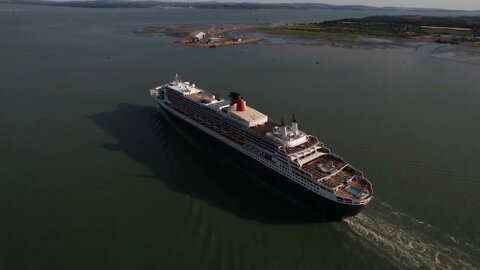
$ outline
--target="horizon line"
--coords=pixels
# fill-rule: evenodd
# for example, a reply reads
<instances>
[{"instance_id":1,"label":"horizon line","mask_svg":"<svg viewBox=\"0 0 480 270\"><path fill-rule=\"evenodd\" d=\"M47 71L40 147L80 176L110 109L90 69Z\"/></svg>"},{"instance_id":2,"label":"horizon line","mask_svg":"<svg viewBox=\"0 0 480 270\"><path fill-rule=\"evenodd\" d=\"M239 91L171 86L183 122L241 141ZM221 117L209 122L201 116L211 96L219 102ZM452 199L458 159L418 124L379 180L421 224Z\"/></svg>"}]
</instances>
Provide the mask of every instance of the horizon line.
<instances>
[{"instance_id":1,"label":"horizon line","mask_svg":"<svg viewBox=\"0 0 480 270\"><path fill-rule=\"evenodd\" d=\"M152 3L156 2L161 3L209 3L232 4L246 4L269 5L279 5L284 4L291 5L314 4L319 5L343 7L362 7L374 9L391 9L420 10L445 11L468 12L480 12L480 9L460 9L437 7L423 7L401 6L380 6L361 4L329 4L322 2L312 2L304 1L300 2L280 1L263 2L252 0L235 1L199 0L200 1L193 0L22 0L18 1L6 0L0 0L0 3L19 4L23 2L35 4L61 3L76 2L100 2L111 3L115 2L119 3L124 2L148 2Z\"/></svg>"}]
</instances>

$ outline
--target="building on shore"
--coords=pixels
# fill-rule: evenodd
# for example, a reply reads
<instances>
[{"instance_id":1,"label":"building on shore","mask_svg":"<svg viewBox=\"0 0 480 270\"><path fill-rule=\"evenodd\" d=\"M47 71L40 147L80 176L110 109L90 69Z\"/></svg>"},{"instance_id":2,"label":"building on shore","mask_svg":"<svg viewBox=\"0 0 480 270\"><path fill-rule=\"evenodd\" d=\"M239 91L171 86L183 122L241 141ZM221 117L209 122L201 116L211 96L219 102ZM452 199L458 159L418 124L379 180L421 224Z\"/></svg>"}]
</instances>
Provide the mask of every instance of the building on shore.
<instances>
[{"instance_id":1,"label":"building on shore","mask_svg":"<svg viewBox=\"0 0 480 270\"><path fill-rule=\"evenodd\" d=\"M208 39L208 43L210 44L214 44L222 42L221 41L221 39L217 37L211 37Z\"/></svg>"},{"instance_id":2,"label":"building on shore","mask_svg":"<svg viewBox=\"0 0 480 270\"><path fill-rule=\"evenodd\" d=\"M205 32L200 32L195 35L194 36L192 39L193 44L194 43L197 43L201 41L205 38L206 34Z\"/></svg>"}]
</instances>

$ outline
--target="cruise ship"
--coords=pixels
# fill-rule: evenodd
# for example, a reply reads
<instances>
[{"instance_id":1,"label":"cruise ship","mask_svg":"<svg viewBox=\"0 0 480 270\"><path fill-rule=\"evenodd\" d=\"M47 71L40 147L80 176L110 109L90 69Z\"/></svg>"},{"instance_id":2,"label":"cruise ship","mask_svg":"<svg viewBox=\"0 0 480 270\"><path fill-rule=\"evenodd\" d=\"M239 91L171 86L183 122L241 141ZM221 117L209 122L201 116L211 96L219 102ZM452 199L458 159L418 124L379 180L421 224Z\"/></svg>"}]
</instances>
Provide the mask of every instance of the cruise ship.
<instances>
[{"instance_id":1,"label":"cruise ship","mask_svg":"<svg viewBox=\"0 0 480 270\"><path fill-rule=\"evenodd\" d=\"M247 105L246 101L238 92L231 92L228 100L211 94L200 88L194 83L182 81L177 74L173 81L150 89L150 94L156 102L162 112L179 120L194 128L214 142L216 147L220 146L241 154L229 155L243 160L238 164L250 164L255 172L268 172L269 176L259 176L260 179L285 195L319 213L335 219L341 219L358 214L365 205L372 199L373 191L371 183L367 180L362 172L348 163L341 157L334 154L316 137L301 130L294 116L290 125L270 119L267 115Z\"/></svg>"}]
</instances>

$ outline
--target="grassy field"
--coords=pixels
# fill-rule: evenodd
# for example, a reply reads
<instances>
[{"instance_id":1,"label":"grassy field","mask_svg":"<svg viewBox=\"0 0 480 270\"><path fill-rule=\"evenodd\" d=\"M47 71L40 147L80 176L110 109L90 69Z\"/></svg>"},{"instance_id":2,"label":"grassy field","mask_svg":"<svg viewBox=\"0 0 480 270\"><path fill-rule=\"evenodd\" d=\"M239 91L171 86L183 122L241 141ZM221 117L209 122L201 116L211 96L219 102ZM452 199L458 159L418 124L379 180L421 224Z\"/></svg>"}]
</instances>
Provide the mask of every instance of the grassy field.
<instances>
[{"instance_id":1,"label":"grassy field","mask_svg":"<svg viewBox=\"0 0 480 270\"><path fill-rule=\"evenodd\" d=\"M411 16L374 16L364 18L346 19L331 21L307 23L266 27L261 27L258 30L268 33L275 34L288 35L307 38L351 39L357 36L368 36L407 39L432 35L452 35L453 38L464 39L468 37L480 36L480 18L476 17L460 17L456 18L450 17L433 17ZM421 26L469 28L472 31L463 31L447 29L427 29Z\"/></svg>"},{"instance_id":2,"label":"grassy field","mask_svg":"<svg viewBox=\"0 0 480 270\"><path fill-rule=\"evenodd\" d=\"M277 26L273 27L261 27L255 29L262 32L270 34L274 34L290 36L315 39L316 38L322 38L336 40L353 40L356 36L351 34L345 33L336 32L320 31L314 28L309 28L294 26Z\"/></svg>"},{"instance_id":3,"label":"grassy field","mask_svg":"<svg viewBox=\"0 0 480 270\"><path fill-rule=\"evenodd\" d=\"M471 36L472 34L472 32L467 31L463 31L444 29L423 29L423 31L429 34L440 35L444 35L463 36Z\"/></svg>"}]
</instances>

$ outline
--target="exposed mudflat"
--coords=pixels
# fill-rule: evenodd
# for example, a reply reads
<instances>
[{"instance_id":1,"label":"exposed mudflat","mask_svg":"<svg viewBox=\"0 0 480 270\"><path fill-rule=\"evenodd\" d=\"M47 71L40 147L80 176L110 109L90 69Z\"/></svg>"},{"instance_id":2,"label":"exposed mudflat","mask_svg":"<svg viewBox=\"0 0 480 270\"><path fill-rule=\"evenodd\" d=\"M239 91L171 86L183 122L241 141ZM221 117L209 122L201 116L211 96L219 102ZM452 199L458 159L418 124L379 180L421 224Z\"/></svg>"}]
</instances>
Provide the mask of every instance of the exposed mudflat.
<instances>
[{"instance_id":1,"label":"exposed mudflat","mask_svg":"<svg viewBox=\"0 0 480 270\"><path fill-rule=\"evenodd\" d=\"M413 52L424 46L428 45L437 44L429 40L415 40L361 36L347 39L345 38L325 38L319 37L313 38L297 37L290 35L269 34L259 31L254 33L250 33L250 36L258 37L262 39L262 44L286 45L291 44L317 46L326 46L339 48L373 50L381 50L401 52ZM449 60L480 64L480 45L476 43L464 43L453 45L440 45L432 50L431 56Z\"/></svg>"},{"instance_id":2,"label":"exposed mudflat","mask_svg":"<svg viewBox=\"0 0 480 270\"><path fill-rule=\"evenodd\" d=\"M431 54L432 56L445 59L458 61L477 64L480 64L480 46L465 45L461 44L462 45L447 45L436 48Z\"/></svg>"},{"instance_id":3,"label":"exposed mudflat","mask_svg":"<svg viewBox=\"0 0 480 270\"><path fill-rule=\"evenodd\" d=\"M220 35L226 38L231 38L236 37L245 39L241 42L232 42L226 45L256 44L273 45L286 45L290 44L314 46L325 46L350 49L379 50L406 52L413 52L426 45L435 43L429 39L419 39L413 40L382 37L361 36L346 38L341 36L317 37L302 37L285 34L286 35L278 34L266 33L260 29L270 25L246 24L175 24L166 26L150 26L138 28L135 33L144 35L165 34L172 37L180 38L179 44L206 47L210 46L210 44L190 44L184 40L199 31L204 31L213 35ZM449 60L480 64L480 45L476 43L462 43L462 44L438 46L431 52L431 56Z\"/></svg>"}]
</instances>

